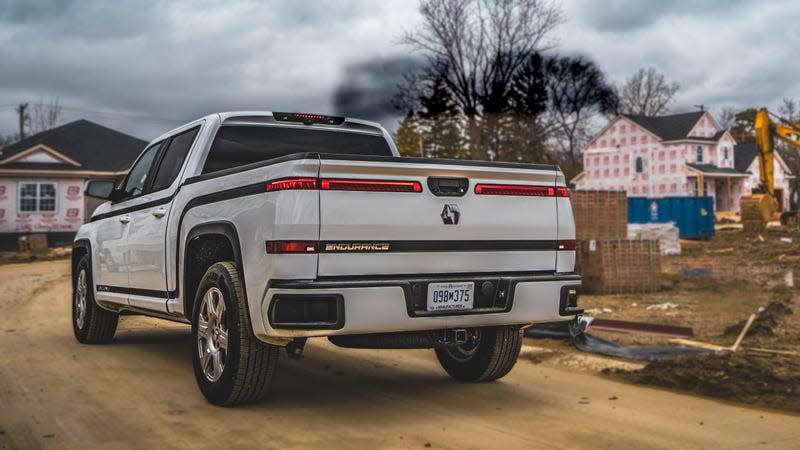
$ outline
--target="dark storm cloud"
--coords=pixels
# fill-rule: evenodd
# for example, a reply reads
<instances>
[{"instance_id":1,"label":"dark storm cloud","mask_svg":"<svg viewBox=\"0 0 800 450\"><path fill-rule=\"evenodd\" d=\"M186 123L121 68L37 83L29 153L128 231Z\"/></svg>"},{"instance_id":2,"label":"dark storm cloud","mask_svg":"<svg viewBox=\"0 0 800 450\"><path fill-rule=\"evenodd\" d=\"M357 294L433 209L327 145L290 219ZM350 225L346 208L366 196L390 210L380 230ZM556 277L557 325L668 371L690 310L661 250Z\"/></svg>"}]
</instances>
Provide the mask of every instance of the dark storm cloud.
<instances>
[{"instance_id":1,"label":"dark storm cloud","mask_svg":"<svg viewBox=\"0 0 800 450\"><path fill-rule=\"evenodd\" d=\"M687 15L721 14L726 15L735 12L737 8L748 2L744 0L660 0L654 1L632 0L607 0L603 1L589 0L580 0L574 3L580 8L580 16L576 17L582 23L602 31L621 32L649 26L665 17Z\"/></svg>"},{"instance_id":2,"label":"dark storm cloud","mask_svg":"<svg viewBox=\"0 0 800 450\"><path fill-rule=\"evenodd\" d=\"M12 107L20 102L59 96L67 121L83 117L149 139L183 122L219 110L264 109L345 114L375 120L392 129L397 120L390 103L400 76L415 57L396 41L404 30L413 29L420 20L414 0L317 0L313 2L216 0L0 0L0 134L15 132L17 119ZM557 29L560 54L587 54L603 68L611 80L620 81L640 67L653 65L682 86L672 110L691 109L694 104L777 105L783 97L800 98L800 62L793 47L800 41L800 2L789 0L770 1L670 0L660 2L631 0L562 0L567 22Z\"/></svg>"},{"instance_id":3,"label":"dark storm cloud","mask_svg":"<svg viewBox=\"0 0 800 450\"><path fill-rule=\"evenodd\" d=\"M159 4L150 0L143 0L135 2L90 0L88 1L58 0L31 0L27 1L5 1L0 10L0 22L9 25L25 25L15 35L15 40L48 39L60 36L68 36L72 38L97 39L117 39L128 36L145 34L148 30L164 24L158 11Z\"/></svg>"},{"instance_id":4,"label":"dark storm cloud","mask_svg":"<svg viewBox=\"0 0 800 450\"><path fill-rule=\"evenodd\" d=\"M255 109L332 112L332 93L341 80L343 67L368 55L385 58L403 51L392 44L402 27L412 25L416 13L401 0L375 2L322 0L313 2L195 1L4 1L0 3L0 134L15 131L14 103L58 96L63 104L66 121L83 117L148 138L184 122L215 111ZM398 22L385 22L390 15Z\"/></svg>"},{"instance_id":5,"label":"dark storm cloud","mask_svg":"<svg viewBox=\"0 0 800 450\"><path fill-rule=\"evenodd\" d=\"M377 121L382 121L402 115L395 108L392 101L397 91L397 85L403 80L403 75L421 67L423 63L420 59L404 56L388 58L377 58L349 65L345 68L342 82L334 92L333 99L334 109L337 114Z\"/></svg>"}]
</instances>

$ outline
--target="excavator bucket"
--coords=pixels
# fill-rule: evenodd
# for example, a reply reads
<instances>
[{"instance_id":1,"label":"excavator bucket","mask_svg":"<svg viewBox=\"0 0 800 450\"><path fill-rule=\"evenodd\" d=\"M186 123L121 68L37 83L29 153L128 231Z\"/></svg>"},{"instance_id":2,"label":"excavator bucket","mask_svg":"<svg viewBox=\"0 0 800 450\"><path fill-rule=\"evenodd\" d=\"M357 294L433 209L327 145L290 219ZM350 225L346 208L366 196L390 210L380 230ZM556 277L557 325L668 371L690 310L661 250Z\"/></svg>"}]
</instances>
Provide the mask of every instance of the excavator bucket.
<instances>
[{"instance_id":1,"label":"excavator bucket","mask_svg":"<svg viewBox=\"0 0 800 450\"><path fill-rule=\"evenodd\" d=\"M740 206L741 219L744 231L749 233L760 232L766 228L766 223L770 221L777 208L777 203L774 197L768 194L755 194L741 197Z\"/></svg>"}]
</instances>

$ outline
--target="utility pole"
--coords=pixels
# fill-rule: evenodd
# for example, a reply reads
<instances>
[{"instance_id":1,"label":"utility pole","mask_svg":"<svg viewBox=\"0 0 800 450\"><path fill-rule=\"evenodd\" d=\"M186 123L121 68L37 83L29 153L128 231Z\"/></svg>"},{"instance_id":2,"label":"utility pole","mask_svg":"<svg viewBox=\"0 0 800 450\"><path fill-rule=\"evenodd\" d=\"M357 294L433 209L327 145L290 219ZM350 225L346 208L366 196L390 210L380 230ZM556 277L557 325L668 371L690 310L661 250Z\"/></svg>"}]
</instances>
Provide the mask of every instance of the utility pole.
<instances>
[{"instance_id":1,"label":"utility pole","mask_svg":"<svg viewBox=\"0 0 800 450\"><path fill-rule=\"evenodd\" d=\"M26 111L29 105L28 103L19 104L16 110L19 116L19 141L23 140L25 137L25 122L28 117Z\"/></svg>"}]
</instances>

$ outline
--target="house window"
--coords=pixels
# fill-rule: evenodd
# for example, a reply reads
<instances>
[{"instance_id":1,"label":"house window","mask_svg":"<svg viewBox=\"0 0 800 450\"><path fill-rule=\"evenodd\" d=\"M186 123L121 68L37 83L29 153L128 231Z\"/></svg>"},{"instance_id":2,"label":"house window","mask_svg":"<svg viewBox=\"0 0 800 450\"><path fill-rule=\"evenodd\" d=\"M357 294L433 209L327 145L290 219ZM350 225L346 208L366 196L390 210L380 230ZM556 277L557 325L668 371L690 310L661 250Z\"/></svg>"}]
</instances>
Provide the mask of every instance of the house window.
<instances>
[{"instance_id":1,"label":"house window","mask_svg":"<svg viewBox=\"0 0 800 450\"><path fill-rule=\"evenodd\" d=\"M723 149L723 158L724 160L728 160L729 156L728 146L724 146Z\"/></svg>"},{"instance_id":2,"label":"house window","mask_svg":"<svg viewBox=\"0 0 800 450\"><path fill-rule=\"evenodd\" d=\"M703 148L701 145L697 145L696 150L697 155L696 160L697 163L702 163L703 161Z\"/></svg>"},{"instance_id":3,"label":"house window","mask_svg":"<svg viewBox=\"0 0 800 450\"><path fill-rule=\"evenodd\" d=\"M635 172L638 173L643 173L643 158L641 157L637 157L635 161Z\"/></svg>"},{"instance_id":4,"label":"house window","mask_svg":"<svg viewBox=\"0 0 800 450\"><path fill-rule=\"evenodd\" d=\"M18 211L28 213L56 212L56 184L47 182L22 182L19 186L19 198Z\"/></svg>"}]
</instances>

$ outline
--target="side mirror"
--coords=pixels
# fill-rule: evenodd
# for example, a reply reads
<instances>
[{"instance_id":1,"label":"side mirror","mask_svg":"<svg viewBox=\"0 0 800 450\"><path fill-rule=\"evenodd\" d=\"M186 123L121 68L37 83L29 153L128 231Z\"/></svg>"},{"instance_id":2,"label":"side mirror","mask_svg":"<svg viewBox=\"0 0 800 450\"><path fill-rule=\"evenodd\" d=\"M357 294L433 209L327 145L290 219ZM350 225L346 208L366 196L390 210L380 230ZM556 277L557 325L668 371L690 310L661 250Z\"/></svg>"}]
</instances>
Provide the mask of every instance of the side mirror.
<instances>
[{"instance_id":1,"label":"side mirror","mask_svg":"<svg viewBox=\"0 0 800 450\"><path fill-rule=\"evenodd\" d=\"M87 196L105 200L113 199L111 198L115 190L115 182L108 180L90 180L87 184L86 188L84 192Z\"/></svg>"}]
</instances>

